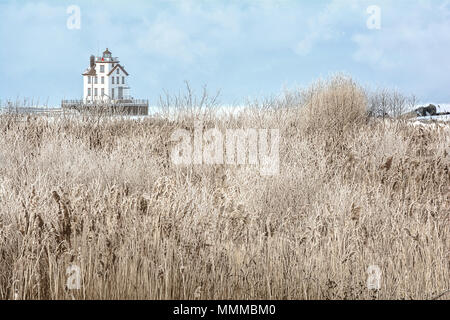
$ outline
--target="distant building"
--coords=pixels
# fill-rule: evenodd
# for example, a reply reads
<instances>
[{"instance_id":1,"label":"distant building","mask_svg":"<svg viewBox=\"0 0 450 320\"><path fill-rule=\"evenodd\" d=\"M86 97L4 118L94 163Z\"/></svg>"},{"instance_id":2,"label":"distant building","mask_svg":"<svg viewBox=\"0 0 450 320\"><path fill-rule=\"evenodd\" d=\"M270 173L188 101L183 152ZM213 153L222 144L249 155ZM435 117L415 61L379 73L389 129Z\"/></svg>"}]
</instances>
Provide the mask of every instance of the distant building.
<instances>
[{"instance_id":1,"label":"distant building","mask_svg":"<svg viewBox=\"0 0 450 320\"><path fill-rule=\"evenodd\" d=\"M129 114L144 115L148 114L148 100L137 100L131 97L128 82L129 73L125 69L117 57L113 57L111 52L107 48L101 57L96 57L91 54L89 66L82 75L83 77L83 100L63 100L61 104L63 109L88 110L98 109L99 106L105 107L112 112Z\"/></svg>"},{"instance_id":2,"label":"distant building","mask_svg":"<svg viewBox=\"0 0 450 320\"><path fill-rule=\"evenodd\" d=\"M130 89L127 79L129 75L117 57L112 57L112 53L107 49L103 52L103 56L99 57L91 56L89 68L83 73L83 82L84 86L83 95L83 100L85 103L95 101L124 100L130 100L131 98L129 93Z\"/></svg>"}]
</instances>

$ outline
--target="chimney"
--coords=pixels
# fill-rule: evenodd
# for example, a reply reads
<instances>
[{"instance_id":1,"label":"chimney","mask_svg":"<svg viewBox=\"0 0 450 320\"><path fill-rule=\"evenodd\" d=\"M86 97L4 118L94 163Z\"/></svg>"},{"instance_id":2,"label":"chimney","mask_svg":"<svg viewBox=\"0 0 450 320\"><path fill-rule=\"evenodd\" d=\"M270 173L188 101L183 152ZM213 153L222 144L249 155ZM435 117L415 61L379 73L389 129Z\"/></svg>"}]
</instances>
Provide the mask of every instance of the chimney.
<instances>
[{"instance_id":1,"label":"chimney","mask_svg":"<svg viewBox=\"0 0 450 320\"><path fill-rule=\"evenodd\" d=\"M95 64L95 57L96 56L92 55L90 57L90 65L91 69L94 68Z\"/></svg>"}]
</instances>

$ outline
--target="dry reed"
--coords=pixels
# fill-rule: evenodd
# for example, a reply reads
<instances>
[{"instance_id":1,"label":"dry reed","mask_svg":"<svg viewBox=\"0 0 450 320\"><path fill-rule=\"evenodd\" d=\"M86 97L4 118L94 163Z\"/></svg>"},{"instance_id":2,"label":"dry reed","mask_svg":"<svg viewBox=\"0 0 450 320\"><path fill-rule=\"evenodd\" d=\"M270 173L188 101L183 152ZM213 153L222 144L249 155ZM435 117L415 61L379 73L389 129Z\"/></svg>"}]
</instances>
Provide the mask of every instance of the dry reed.
<instances>
[{"instance_id":1,"label":"dry reed","mask_svg":"<svg viewBox=\"0 0 450 320\"><path fill-rule=\"evenodd\" d=\"M230 128L280 128L280 174L263 178L255 168L248 166L200 166L176 167L170 160L170 134L178 127L192 129L197 113L189 115L190 109L183 109L183 115L170 119L157 116L140 121L107 118L100 120L66 118L0 117L0 299L363 299L426 299L438 296L450 288L450 157L449 126L413 126L403 121L368 121L364 116L367 102L362 90L348 78L337 77L299 93L287 93L280 98L255 103L239 114L215 117L209 112L207 127ZM376 264L382 269L381 290L371 292L366 288L367 267ZM78 265L81 271L81 289L68 290L66 269L69 265Z\"/></svg>"}]
</instances>

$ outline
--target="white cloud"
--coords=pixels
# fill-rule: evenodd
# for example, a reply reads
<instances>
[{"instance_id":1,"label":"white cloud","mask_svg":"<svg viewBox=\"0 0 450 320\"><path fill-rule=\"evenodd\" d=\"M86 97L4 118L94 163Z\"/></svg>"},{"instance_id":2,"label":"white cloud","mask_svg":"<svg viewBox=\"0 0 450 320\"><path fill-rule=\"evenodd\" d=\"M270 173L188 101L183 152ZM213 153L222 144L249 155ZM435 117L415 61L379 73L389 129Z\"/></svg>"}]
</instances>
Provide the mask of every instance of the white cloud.
<instances>
[{"instance_id":1,"label":"white cloud","mask_svg":"<svg viewBox=\"0 0 450 320\"><path fill-rule=\"evenodd\" d=\"M387 47L380 46L377 42L377 40L370 36L360 35L362 34L357 34L352 37L352 39L357 45L357 50L354 54L353 57L355 61L364 63L368 63L374 67L384 69L390 69L394 68L398 66L398 62L392 61L387 55L385 51Z\"/></svg>"},{"instance_id":2,"label":"white cloud","mask_svg":"<svg viewBox=\"0 0 450 320\"><path fill-rule=\"evenodd\" d=\"M201 56L208 51L206 45L200 41L194 41L190 35L184 30L168 21L159 20L143 29L149 29L140 35L137 41L139 47L149 53L158 54L167 57L180 59L185 62L193 62L194 59Z\"/></svg>"},{"instance_id":3,"label":"white cloud","mask_svg":"<svg viewBox=\"0 0 450 320\"><path fill-rule=\"evenodd\" d=\"M433 1L423 0L412 3L384 1L381 6L382 10L382 25L381 30L367 30L353 34L352 39L356 47L353 58L357 63L369 65L375 73L384 74L385 78L389 78L398 83L405 89L427 99L435 99L443 93L448 91L448 83L450 83L450 66L447 62L450 50L450 10L449 1Z\"/></svg>"},{"instance_id":4,"label":"white cloud","mask_svg":"<svg viewBox=\"0 0 450 320\"><path fill-rule=\"evenodd\" d=\"M364 7L361 3L356 0L332 0L317 14L308 18L308 24L304 38L299 41L293 48L294 52L301 56L305 56L311 53L315 46L323 42L326 42L331 40L338 41L344 36L346 27L350 21L358 23L358 21L354 18L359 16L355 13L361 13Z\"/></svg>"},{"instance_id":5,"label":"white cloud","mask_svg":"<svg viewBox=\"0 0 450 320\"><path fill-rule=\"evenodd\" d=\"M427 73L430 69L438 72L443 68L449 70L449 66L439 64L447 59L450 48L450 21L448 17L450 13L450 8L445 3L440 6L437 2L434 6L428 1L423 1L411 6L398 6L386 4L382 7L382 28L378 31L369 30L355 34L352 38L357 47L354 57L356 61L370 64L375 68L391 69L396 68L405 69L416 68L418 73Z\"/></svg>"},{"instance_id":6,"label":"white cloud","mask_svg":"<svg viewBox=\"0 0 450 320\"><path fill-rule=\"evenodd\" d=\"M153 19L147 19L141 31L136 35L139 47L150 53L177 59L184 62L192 63L199 59L209 58L214 60L217 55L222 55L228 50L241 50L247 48L258 49L263 51L291 46L296 36L294 30L303 30L304 21L298 19L299 11L295 12L286 0L245 1L248 6L243 6L242 2L238 1L224 2L213 2L187 0L174 3L170 10L161 12ZM294 3L294 8L298 11L299 6Z\"/></svg>"}]
</instances>

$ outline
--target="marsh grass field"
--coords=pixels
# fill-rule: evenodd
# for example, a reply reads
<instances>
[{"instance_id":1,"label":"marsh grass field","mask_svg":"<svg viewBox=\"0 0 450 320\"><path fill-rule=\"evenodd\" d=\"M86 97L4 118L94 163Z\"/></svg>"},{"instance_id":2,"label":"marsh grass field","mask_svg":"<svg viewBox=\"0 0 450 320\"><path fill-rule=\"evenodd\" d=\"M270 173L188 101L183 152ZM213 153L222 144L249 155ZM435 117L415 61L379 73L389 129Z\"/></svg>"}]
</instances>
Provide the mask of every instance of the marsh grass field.
<instances>
[{"instance_id":1,"label":"marsh grass field","mask_svg":"<svg viewBox=\"0 0 450 320\"><path fill-rule=\"evenodd\" d=\"M156 115L138 121L100 116L46 118L22 115L1 115L0 120L0 299L431 299L450 289L450 128L448 124L412 125L405 120L367 118L367 94L349 78L337 77L313 85L302 91L286 93L278 98L256 101L236 114L218 115L207 105L208 97L194 101L190 95L165 101L176 110L169 116ZM200 116L205 128L276 128L280 130L280 171L276 176L262 176L256 167L248 165L203 165L175 166L171 160L171 135L178 127L192 131ZM367 289L368 267L378 265L381 271L381 289ZM80 267L81 289L69 290L67 268L73 265Z\"/></svg>"}]
</instances>

